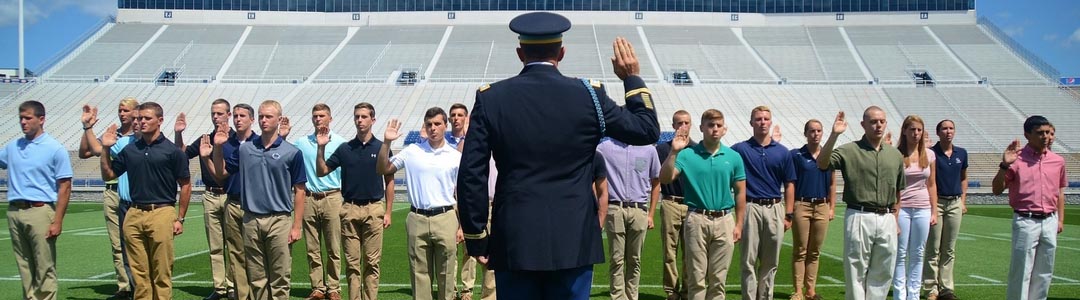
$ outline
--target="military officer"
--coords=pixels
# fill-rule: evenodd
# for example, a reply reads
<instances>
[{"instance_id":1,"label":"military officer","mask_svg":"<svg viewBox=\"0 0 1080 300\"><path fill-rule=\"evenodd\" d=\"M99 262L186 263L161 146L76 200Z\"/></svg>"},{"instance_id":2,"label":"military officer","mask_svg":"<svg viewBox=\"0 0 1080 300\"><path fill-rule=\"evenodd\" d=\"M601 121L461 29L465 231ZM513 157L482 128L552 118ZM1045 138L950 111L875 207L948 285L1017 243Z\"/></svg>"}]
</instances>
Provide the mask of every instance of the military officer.
<instances>
[{"instance_id":1,"label":"military officer","mask_svg":"<svg viewBox=\"0 0 1080 300\"><path fill-rule=\"evenodd\" d=\"M516 52L525 67L518 76L481 87L476 94L458 176L459 215L469 254L495 271L498 293L512 299L588 299L591 284L593 264L604 262L596 199L592 191L595 149L603 135L609 136L633 145L647 145L658 141L659 127L649 91L639 76L640 68L632 46L625 38L617 38L614 43L613 69L624 85L626 106L621 107L609 98L602 84L594 80L570 78L561 74L558 67L565 54L561 41L563 33L570 29L572 23L564 17L548 11L522 14L511 21L509 28L519 35L520 46ZM489 158L494 155L500 172L496 185L490 234L487 229Z\"/></svg>"}]
</instances>

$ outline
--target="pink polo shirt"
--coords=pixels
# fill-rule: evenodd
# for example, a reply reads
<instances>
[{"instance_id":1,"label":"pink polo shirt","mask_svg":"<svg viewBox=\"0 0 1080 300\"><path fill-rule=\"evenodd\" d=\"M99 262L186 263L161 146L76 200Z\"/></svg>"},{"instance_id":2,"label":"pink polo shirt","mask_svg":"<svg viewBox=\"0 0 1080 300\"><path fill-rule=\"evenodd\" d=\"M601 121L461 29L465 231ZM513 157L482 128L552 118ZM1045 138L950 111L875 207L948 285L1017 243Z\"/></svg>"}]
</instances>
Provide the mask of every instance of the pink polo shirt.
<instances>
[{"instance_id":1,"label":"pink polo shirt","mask_svg":"<svg viewBox=\"0 0 1080 300\"><path fill-rule=\"evenodd\" d=\"M1029 146L1025 146L1019 154L1018 160L1011 164L1005 175L1006 183L1008 190L1009 204L1015 210L1048 213L1056 212L1061 188L1067 187L1068 183L1066 179L1065 160L1059 155L1047 149L1040 156Z\"/></svg>"}]
</instances>

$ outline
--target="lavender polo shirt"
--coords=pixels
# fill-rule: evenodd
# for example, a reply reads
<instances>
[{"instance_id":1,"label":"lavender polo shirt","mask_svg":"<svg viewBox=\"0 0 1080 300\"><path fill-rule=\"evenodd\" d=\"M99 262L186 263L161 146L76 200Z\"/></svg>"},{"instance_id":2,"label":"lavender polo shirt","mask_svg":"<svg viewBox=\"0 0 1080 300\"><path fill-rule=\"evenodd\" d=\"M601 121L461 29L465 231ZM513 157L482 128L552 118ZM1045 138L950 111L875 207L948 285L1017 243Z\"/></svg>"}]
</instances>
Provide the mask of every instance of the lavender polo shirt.
<instances>
[{"instance_id":1,"label":"lavender polo shirt","mask_svg":"<svg viewBox=\"0 0 1080 300\"><path fill-rule=\"evenodd\" d=\"M658 178L661 166L655 147L650 145L642 146L633 146L614 139L609 138L604 140L596 147L603 157L606 167L609 190L609 201L632 202L648 202L651 191L651 180Z\"/></svg>"}]
</instances>

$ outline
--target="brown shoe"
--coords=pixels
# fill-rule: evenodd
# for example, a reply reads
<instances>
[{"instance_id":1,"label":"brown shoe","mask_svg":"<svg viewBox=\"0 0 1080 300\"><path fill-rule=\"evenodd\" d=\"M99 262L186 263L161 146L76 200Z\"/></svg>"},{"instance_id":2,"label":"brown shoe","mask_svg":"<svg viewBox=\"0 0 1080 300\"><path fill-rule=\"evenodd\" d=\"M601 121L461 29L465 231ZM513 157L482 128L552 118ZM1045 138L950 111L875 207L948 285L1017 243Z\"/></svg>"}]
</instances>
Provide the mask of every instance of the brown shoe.
<instances>
[{"instance_id":1,"label":"brown shoe","mask_svg":"<svg viewBox=\"0 0 1080 300\"><path fill-rule=\"evenodd\" d=\"M930 292L927 296L927 300L936 300L938 295L937 296L937 292Z\"/></svg>"},{"instance_id":2,"label":"brown shoe","mask_svg":"<svg viewBox=\"0 0 1080 300\"><path fill-rule=\"evenodd\" d=\"M341 292L334 291L329 293L327 299L332 300L340 300L342 299L340 293Z\"/></svg>"},{"instance_id":3,"label":"brown shoe","mask_svg":"<svg viewBox=\"0 0 1080 300\"><path fill-rule=\"evenodd\" d=\"M313 290L309 297L305 299L308 300L327 300L326 296L322 291L318 290Z\"/></svg>"},{"instance_id":4,"label":"brown shoe","mask_svg":"<svg viewBox=\"0 0 1080 300\"><path fill-rule=\"evenodd\" d=\"M471 289L465 289L460 291L454 299L457 300L471 300L473 295L472 294Z\"/></svg>"},{"instance_id":5,"label":"brown shoe","mask_svg":"<svg viewBox=\"0 0 1080 300\"><path fill-rule=\"evenodd\" d=\"M808 300L823 300L822 296L819 294L805 298Z\"/></svg>"},{"instance_id":6,"label":"brown shoe","mask_svg":"<svg viewBox=\"0 0 1080 300\"><path fill-rule=\"evenodd\" d=\"M803 300L802 294L800 293L795 293L791 295L790 300Z\"/></svg>"}]
</instances>

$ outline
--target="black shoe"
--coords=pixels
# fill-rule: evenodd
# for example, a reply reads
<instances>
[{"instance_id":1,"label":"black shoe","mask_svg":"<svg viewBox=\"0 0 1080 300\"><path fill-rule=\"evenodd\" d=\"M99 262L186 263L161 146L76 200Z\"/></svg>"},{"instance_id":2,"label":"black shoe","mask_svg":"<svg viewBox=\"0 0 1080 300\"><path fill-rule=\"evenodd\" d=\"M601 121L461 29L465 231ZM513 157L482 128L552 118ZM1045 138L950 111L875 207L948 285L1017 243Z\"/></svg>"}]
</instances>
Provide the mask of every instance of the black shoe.
<instances>
[{"instance_id":1,"label":"black shoe","mask_svg":"<svg viewBox=\"0 0 1080 300\"><path fill-rule=\"evenodd\" d=\"M219 300L227 298L226 294L224 293L217 293L216 291L212 293L204 298L202 299L205 300Z\"/></svg>"},{"instance_id":2,"label":"black shoe","mask_svg":"<svg viewBox=\"0 0 1080 300\"><path fill-rule=\"evenodd\" d=\"M236 289L229 289L226 294L228 299L233 300L239 300L238 297L238 295Z\"/></svg>"},{"instance_id":3,"label":"black shoe","mask_svg":"<svg viewBox=\"0 0 1080 300\"><path fill-rule=\"evenodd\" d=\"M128 300L132 299L132 295L130 291L117 291L115 294L108 298L106 299L115 300Z\"/></svg>"}]
</instances>

